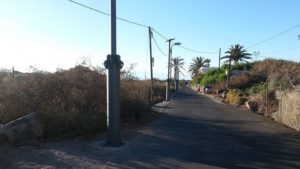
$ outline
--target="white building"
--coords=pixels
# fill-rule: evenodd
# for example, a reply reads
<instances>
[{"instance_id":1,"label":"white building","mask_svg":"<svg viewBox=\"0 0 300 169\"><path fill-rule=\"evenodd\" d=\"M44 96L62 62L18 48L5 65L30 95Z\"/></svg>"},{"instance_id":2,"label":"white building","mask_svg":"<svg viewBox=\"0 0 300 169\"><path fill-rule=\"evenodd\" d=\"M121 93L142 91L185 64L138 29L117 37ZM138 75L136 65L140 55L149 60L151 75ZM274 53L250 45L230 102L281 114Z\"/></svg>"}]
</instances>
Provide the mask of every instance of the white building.
<instances>
[{"instance_id":1,"label":"white building","mask_svg":"<svg viewBox=\"0 0 300 169\"><path fill-rule=\"evenodd\" d=\"M219 68L217 67L202 67L199 69L199 73L205 73L210 70L215 70Z\"/></svg>"}]
</instances>

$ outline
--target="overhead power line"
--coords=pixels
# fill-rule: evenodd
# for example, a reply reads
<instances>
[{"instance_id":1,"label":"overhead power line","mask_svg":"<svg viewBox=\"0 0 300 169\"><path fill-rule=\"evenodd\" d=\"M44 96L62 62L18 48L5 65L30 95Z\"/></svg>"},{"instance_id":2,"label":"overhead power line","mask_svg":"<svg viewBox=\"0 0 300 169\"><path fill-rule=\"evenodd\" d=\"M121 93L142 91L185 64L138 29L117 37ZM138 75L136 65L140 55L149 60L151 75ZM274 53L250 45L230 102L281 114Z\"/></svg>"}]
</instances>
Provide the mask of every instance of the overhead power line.
<instances>
[{"instance_id":1,"label":"overhead power line","mask_svg":"<svg viewBox=\"0 0 300 169\"><path fill-rule=\"evenodd\" d=\"M94 11L102 14L108 16L110 16L110 14L99 10L86 5L80 3L72 0L66 0L68 1L75 4L83 7ZM122 21L126 22L142 27L148 28L149 27L143 24L131 21L123 18L117 17L115 17L119 20L123 20Z\"/></svg>"},{"instance_id":2,"label":"overhead power line","mask_svg":"<svg viewBox=\"0 0 300 169\"><path fill-rule=\"evenodd\" d=\"M151 27L152 31L153 31L159 35L161 37L166 40L168 40L168 38L167 38L160 33L156 30L152 28Z\"/></svg>"},{"instance_id":3,"label":"overhead power line","mask_svg":"<svg viewBox=\"0 0 300 169\"><path fill-rule=\"evenodd\" d=\"M110 14L94 8L83 4L73 0L66 0L68 1L75 4L88 9L102 14L108 16L110 16ZM124 18L116 17L117 19L128 23L133 24L140 27L147 28L147 29L150 27L143 24L136 22L125 19ZM189 51L197 53L202 53L213 54L218 52L205 52L199 51L182 46L179 46ZM168 40L168 38L156 30L152 28L150 29L158 35L165 40ZM155 38L153 37L155 43L160 52L165 56L167 56L161 49L158 44Z\"/></svg>"},{"instance_id":4,"label":"overhead power line","mask_svg":"<svg viewBox=\"0 0 300 169\"><path fill-rule=\"evenodd\" d=\"M218 53L218 51L214 51L208 52L200 51L185 47L185 46L180 45L179 47L180 47L186 50L197 53L209 54L213 54Z\"/></svg>"},{"instance_id":5,"label":"overhead power line","mask_svg":"<svg viewBox=\"0 0 300 169\"><path fill-rule=\"evenodd\" d=\"M159 46L155 38L154 37L153 35L152 38L154 41L157 47L162 55L167 56L162 50Z\"/></svg>"},{"instance_id":6,"label":"overhead power line","mask_svg":"<svg viewBox=\"0 0 300 169\"><path fill-rule=\"evenodd\" d=\"M288 32L297 28L298 27L300 27L300 24L298 24L294 26L287 29L272 36L266 39L252 45L246 48L247 49L252 48L259 45L264 43L277 37Z\"/></svg>"},{"instance_id":7,"label":"overhead power line","mask_svg":"<svg viewBox=\"0 0 300 169\"><path fill-rule=\"evenodd\" d=\"M276 54L288 52L293 50L300 49L299 45L298 47L297 47L286 49L279 51L267 53L268 54L275 54L276 52Z\"/></svg>"},{"instance_id":8,"label":"overhead power line","mask_svg":"<svg viewBox=\"0 0 300 169\"><path fill-rule=\"evenodd\" d=\"M88 6L72 0L66 0L68 1L75 4L83 7L94 11L97 12L98 12L104 15L110 16L111 15L107 13L96 9Z\"/></svg>"}]
</instances>

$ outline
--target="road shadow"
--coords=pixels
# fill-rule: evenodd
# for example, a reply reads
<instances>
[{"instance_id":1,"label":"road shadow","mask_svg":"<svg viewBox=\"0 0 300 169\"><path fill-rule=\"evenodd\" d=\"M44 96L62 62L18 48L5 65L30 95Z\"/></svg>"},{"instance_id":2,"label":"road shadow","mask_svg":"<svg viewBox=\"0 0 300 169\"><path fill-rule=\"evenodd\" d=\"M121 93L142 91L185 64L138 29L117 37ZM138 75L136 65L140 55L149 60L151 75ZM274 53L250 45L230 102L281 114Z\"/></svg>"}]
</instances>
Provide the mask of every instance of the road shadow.
<instances>
[{"instance_id":1,"label":"road shadow","mask_svg":"<svg viewBox=\"0 0 300 169\"><path fill-rule=\"evenodd\" d=\"M135 132L136 138L128 141L126 146L122 148L108 149L95 145L95 142L75 141L69 141L57 143L50 143L40 148L28 149L24 149L20 152L23 156L13 157L14 161L8 164L3 165L8 168L14 168L18 162L25 161L33 166L37 164L62 168L89 168L88 166L106 166L122 168L196 168L205 166L213 168L300 168L300 149L299 136L295 135L273 134L267 134L258 132L242 130L237 127L246 123L253 123L253 121L223 121L204 119L194 119L178 117L177 115L164 114L163 117L142 129ZM24 151L28 151L35 156L28 157ZM125 134L124 138L128 137Z\"/></svg>"}]
</instances>

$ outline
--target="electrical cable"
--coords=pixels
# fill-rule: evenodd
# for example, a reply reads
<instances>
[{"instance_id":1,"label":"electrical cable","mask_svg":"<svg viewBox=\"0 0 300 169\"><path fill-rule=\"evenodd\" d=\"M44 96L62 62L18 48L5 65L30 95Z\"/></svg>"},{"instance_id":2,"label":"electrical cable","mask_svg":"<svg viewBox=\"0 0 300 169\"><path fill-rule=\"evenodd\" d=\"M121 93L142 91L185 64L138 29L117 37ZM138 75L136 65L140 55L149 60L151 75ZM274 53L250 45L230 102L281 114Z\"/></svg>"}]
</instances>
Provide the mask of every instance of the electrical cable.
<instances>
[{"instance_id":1,"label":"electrical cable","mask_svg":"<svg viewBox=\"0 0 300 169\"><path fill-rule=\"evenodd\" d=\"M75 4L83 7L94 11L102 14L108 16L110 16L110 14L96 9L86 5L80 3L72 0L66 0L68 1ZM148 28L149 27L140 23L134 22L123 18L117 17L116 18L125 22L129 23L142 27Z\"/></svg>"},{"instance_id":2,"label":"electrical cable","mask_svg":"<svg viewBox=\"0 0 300 169\"><path fill-rule=\"evenodd\" d=\"M181 45L178 46L186 50L197 53L210 54L214 54L219 52L217 51L209 52L205 52L192 49L186 47Z\"/></svg>"},{"instance_id":3,"label":"electrical cable","mask_svg":"<svg viewBox=\"0 0 300 169\"><path fill-rule=\"evenodd\" d=\"M110 16L110 14L91 7L78 2L73 0L66 0L68 1L75 4L80 6L91 10L102 14L108 16ZM143 24L131 21L123 18L117 17L115 17L119 20L138 26L145 28L149 28L150 27ZM213 54L218 52L205 52L199 51L182 46L179 47L183 47L181 48L197 53L202 53ZM150 29L158 35L165 40L168 40L168 38L160 33L156 30L152 28ZM165 56L167 56L161 49L158 44L155 38L153 36L153 39L157 47L161 53Z\"/></svg>"},{"instance_id":4,"label":"electrical cable","mask_svg":"<svg viewBox=\"0 0 300 169\"><path fill-rule=\"evenodd\" d=\"M159 36L166 40L168 40L168 38L167 38L160 33L156 30L152 28L150 29L159 35Z\"/></svg>"},{"instance_id":5,"label":"electrical cable","mask_svg":"<svg viewBox=\"0 0 300 169\"><path fill-rule=\"evenodd\" d=\"M159 46L155 38L154 37L153 35L152 38L154 41L157 47L162 55L167 56L162 50Z\"/></svg>"},{"instance_id":6,"label":"electrical cable","mask_svg":"<svg viewBox=\"0 0 300 169\"><path fill-rule=\"evenodd\" d=\"M299 46L297 47L286 49L280 51L274 52L272 52L266 53L270 55L271 54L276 54L274 53L278 54L287 52L298 49L300 48Z\"/></svg>"},{"instance_id":7,"label":"electrical cable","mask_svg":"<svg viewBox=\"0 0 300 169\"><path fill-rule=\"evenodd\" d=\"M251 45L245 49L247 49L252 48L259 45L264 43L277 37L290 31L298 27L300 27L300 24L298 24L294 26L287 29L272 36L266 39L252 45Z\"/></svg>"}]
</instances>

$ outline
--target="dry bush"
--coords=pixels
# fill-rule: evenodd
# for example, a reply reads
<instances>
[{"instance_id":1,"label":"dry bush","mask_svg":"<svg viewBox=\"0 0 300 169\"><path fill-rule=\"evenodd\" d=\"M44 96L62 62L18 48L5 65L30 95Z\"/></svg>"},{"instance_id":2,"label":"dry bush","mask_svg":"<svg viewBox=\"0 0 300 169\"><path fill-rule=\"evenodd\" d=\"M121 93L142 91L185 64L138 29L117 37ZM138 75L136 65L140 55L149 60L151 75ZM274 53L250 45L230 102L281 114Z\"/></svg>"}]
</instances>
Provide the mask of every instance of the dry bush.
<instances>
[{"instance_id":1,"label":"dry bush","mask_svg":"<svg viewBox=\"0 0 300 169\"><path fill-rule=\"evenodd\" d=\"M224 90L227 89L226 85L226 81L222 80L223 81L220 81L214 84L212 87L214 91L220 90Z\"/></svg>"},{"instance_id":2,"label":"dry bush","mask_svg":"<svg viewBox=\"0 0 300 169\"><path fill-rule=\"evenodd\" d=\"M227 97L226 101L230 104L236 106L243 105L247 100L246 96L245 98L243 92L243 91L236 89L232 90L231 90L227 93Z\"/></svg>"},{"instance_id":3,"label":"dry bush","mask_svg":"<svg viewBox=\"0 0 300 169\"><path fill-rule=\"evenodd\" d=\"M294 85L300 84L300 63L298 63L290 61L271 59L265 59L264 61L256 62L253 66L253 70L252 70L254 75L264 76L264 77L268 78L269 83L269 87L274 88L281 86L281 87L286 88L290 88Z\"/></svg>"},{"instance_id":4,"label":"dry bush","mask_svg":"<svg viewBox=\"0 0 300 169\"><path fill-rule=\"evenodd\" d=\"M54 73L39 72L24 74L18 76L7 80L1 80L0 87L0 124L5 123L32 112L42 112L45 116L45 138L51 138L61 136L90 135L106 129L106 76L100 71L92 70L86 67L81 66L77 66L69 70L61 70ZM121 80L121 116L123 120L132 121L137 121L144 117L143 115L149 110L149 90L150 92L149 81L125 80ZM161 90L164 83L156 81L154 87L156 101L161 101L164 95Z\"/></svg>"},{"instance_id":5,"label":"dry bush","mask_svg":"<svg viewBox=\"0 0 300 169\"><path fill-rule=\"evenodd\" d=\"M122 80L121 83L121 117L123 121L129 122L133 122L136 120L140 120L142 119L145 112L148 112L149 106L149 89L148 84L144 81L143 81Z\"/></svg>"},{"instance_id":6,"label":"dry bush","mask_svg":"<svg viewBox=\"0 0 300 169\"><path fill-rule=\"evenodd\" d=\"M53 137L57 135L67 135L90 134L105 129L105 123L106 119L105 110L105 76L82 66L78 66L70 70L57 72L53 74L37 72L39 73L24 74L8 81L2 82L0 93L0 115L1 123L7 122L29 113L34 112L40 112L45 114L46 137Z\"/></svg>"},{"instance_id":7,"label":"dry bush","mask_svg":"<svg viewBox=\"0 0 300 169\"><path fill-rule=\"evenodd\" d=\"M264 89L257 94L252 96L250 96L250 100L253 100L257 102L258 104L259 110L258 108L258 113L264 114L265 116L269 116L273 113L277 111L278 111L279 102L276 97L276 91L274 89L268 90L268 92ZM266 103L268 103L267 106L266 108ZM268 102L267 100L268 97Z\"/></svg>"},{"instance_id":8,"label":"dry bush","mask_svg":"<svg viewBox=\"0 0 300 169\"><path fill-rule=\"evenodd\" d=\"M165 91L166 93L166 89L165 82L164 81L156 80L154 80L153 88L154 92L154 96L153 101L154 104L160 102L162 102L165 98L166 94Z\"/></svg>"},{"instance_id":9,"label":"dry bush","mask_svg":"<svg viewBox=\"0 0 300 169\"><path fill-rule=\"evenodd\" d=\"M129 122L133 122L139 121L145 118L146 113L149 113L150 107L150 82L149 80L145 81L131 80L122 80L121 83L121 117L123 121ZM160 81L156 80L154 83L153 87L154 91L154 103L160 102L162 101L164 97L165 91L164 83Z\"/></svg>"},{"instance_id":10,"label":"dry bush","mask_svg":"<svg viewBox=\"0 0 300 169\"><path fill-rule=\"evenodd\" d=\"M265 81L265 78L261 76L256 76L247 74L243 74L239 76L232 76L230 79L230 88L234 88L243 89L243 90L257 84Z\"/></svg>"}]
</instances>

